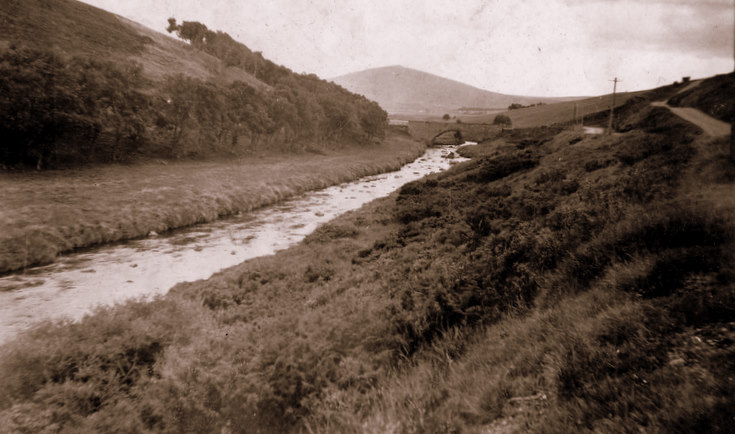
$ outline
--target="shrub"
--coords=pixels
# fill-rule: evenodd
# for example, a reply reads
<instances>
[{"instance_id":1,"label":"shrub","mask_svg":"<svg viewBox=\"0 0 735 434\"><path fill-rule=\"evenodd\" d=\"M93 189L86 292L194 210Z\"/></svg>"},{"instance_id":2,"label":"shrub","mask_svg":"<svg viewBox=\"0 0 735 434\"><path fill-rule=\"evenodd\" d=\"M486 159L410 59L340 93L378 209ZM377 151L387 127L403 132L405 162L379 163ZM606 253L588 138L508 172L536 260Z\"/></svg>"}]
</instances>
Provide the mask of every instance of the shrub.
<instances>
[{"instance_id":1,"label":"shrub","mask_svg":"<svg viewBox=\"0 0 735 434\"><path fill-rule=\"evenodd\" d=\"M318 227L315 231L310 234L305 238L304 242L308 244L323 244L337 239L346 238L355 238L359 233L358 229L353 226L339 225L328 223Z\"/></svg>"},{"instance_id":2,"label":"shrub","mask_svg":"<svg viewBox=\"0 0 735 434\"><path fill-rule=\"evenodd\" d=\"M508 127L512 125L512 121L511 121L510 117L504 114L499 114L494 118L493 123L495 125L501 125L505 127Z\"/></svg>"},{"instance_id":3,"label":"shrub","mask_svg":"<svg viewBox=\"0 0 735 434\"><path fill-rule=\"evenodd\" d=\"M584 166L585 172L592 172L601 169L605 168L611 165L615 161L608 159L596 159L585 162Z\"/></svg>"},{"instance_id":4,"label":"shrub","mask_svg":"<svg viewBox=\"0 0 735 434\"><path fill-rule=\"evenodd\" d=\"M505 177L517 172L529 169L538 165L539 157L527 151L525 152L519 152L506 156L502 156L494 158L484 158L475 163L470 170L466 170L466 174L464 177L467 181L479 183L488 183Z\"/></svg>"}]
</instances>

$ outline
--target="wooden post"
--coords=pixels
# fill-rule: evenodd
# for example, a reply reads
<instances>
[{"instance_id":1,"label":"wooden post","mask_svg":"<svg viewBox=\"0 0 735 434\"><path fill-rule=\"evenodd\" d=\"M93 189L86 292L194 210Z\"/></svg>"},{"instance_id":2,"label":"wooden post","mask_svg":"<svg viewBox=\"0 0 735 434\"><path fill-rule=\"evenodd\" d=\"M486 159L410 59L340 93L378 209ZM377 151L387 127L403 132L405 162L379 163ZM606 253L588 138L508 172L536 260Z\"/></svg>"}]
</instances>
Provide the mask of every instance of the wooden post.
<instances>
[{"instance_id":1,"label":"wooden post","mask_svg":"<svg viewBox=\"0 0 735 434\"><path fill-rule=\"evenodd\" d=\"M610 113L608 129L608 135L612 135L614 113L615 103L616 90L617 82L619 81L617 77L615 77L613 81L614 81L614 88L612 97L612 101L610 109Z\"/></svg>"}]
</instances>

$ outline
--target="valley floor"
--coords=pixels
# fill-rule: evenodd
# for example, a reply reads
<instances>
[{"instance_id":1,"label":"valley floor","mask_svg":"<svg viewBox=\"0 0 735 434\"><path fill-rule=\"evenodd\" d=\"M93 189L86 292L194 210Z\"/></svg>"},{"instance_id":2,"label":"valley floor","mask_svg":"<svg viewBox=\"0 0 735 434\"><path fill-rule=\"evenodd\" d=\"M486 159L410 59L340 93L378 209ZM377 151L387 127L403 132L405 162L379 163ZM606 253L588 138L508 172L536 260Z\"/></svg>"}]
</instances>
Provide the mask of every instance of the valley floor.
<instances>
[{"instance_id":1,"label":"valley floor","mask_svg":"<svg viewBox=\"0 0 735 434\"><path fill-rule=\"evenodd\" d=\"M0 229L0 273L50 262L60 253L84 247L146 236L151 231L159 232L213 220L220 217L265 206L300 193L395 169L421 155L425 148L407 137L393 134L383 144L334 150L326 153L280 154L265 154L231 161L154 163L135 165L115 165L84 169L41 172L0 173Z\"/></svg>"},{"instance_id":2,"label":"valley floor","mask_svg":"<svg viewBox=\"0 0 735 434\"><path fill-rule=\"evenodd\" d=\"M713 138L645 98L630 99L617 113L625 130L613 136L596 136L558 126L516 130L462 152L472 160L403 187L400 191L322 226L300 244L275 255L248 261L203 281L181 284L153 302L136 301L99 311L78 323L42 325L0 349L0 426L19 432L99 431L152 432L729 432L735 431L735 260L735 166L726 159L727 138Z\"/></svg>"}]
</instances>

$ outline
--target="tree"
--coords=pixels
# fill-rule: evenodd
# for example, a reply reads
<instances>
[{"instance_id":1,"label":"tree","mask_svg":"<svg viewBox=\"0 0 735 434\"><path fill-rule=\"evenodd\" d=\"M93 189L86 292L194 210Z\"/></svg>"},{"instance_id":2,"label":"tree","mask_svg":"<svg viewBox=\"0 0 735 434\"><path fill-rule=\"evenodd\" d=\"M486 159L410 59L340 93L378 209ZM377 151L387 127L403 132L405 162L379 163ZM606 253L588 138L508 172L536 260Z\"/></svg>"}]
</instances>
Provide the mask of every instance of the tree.
<instances>
[{"instance_id":1,"label":"tree","mask_svg":"<svg viewBox=\"0 0 735 434\"><path fill-rule=\"evenodd\" d=\"M38 170L46 167L55 156L62 154L79 154L79 150L93 143L99 131L99 120L95 117L98 107L94 93L96 88L83 80L83 75L78 67L72 63L67 67L67 61L52 51L20 48L8 50L0 55L0 132L5 143L1 155L4 164L19 165L34 164Z\"/></svg>"},{"instance_id":2,"label":"tree","mask_svg":"<svg viewBox=\"0 0 735 434\"><path fill-rule=\"evenodd\" d=\"M175 32L179 38L190 42L194 46L198 48L203 47L210 33L212 33L205 25L198 22L183 21L181 25L177 25L175 18L169 18L168 21L169 25L166 30L170 33Z\"/></svg>"},{"instance_id":3,"label":"tree","mask_svg":"<svg viewBox=\"0 0 735 434\"><path fill-rule=\"evenodd\" d=\"M375 103L367 103L365 108L360 115L360 126L365 134L368 142L371 142L374 137L384 138L385 133L385 129L387 122L387 113Z\"/></svg>"},{"instance_id":4,"label":"tree","mask_svg":"<svg viewBox=\"0 0 735 434\"><path fill-rule=\"evenodd\" d=\"M442 118L444 120L450 120L451 118L452 117L448 114L444 114Z\"/></svg>"},{"instance_id":5,"label":"tree","mask_svg":"<svg viewBox=\"0 0 735 434\"><path fill-rule=\"evenodd\" d=\"M142 84L142 66L138 64L131 64L124 69L120 69L111 64L89 61L85 67L91 74L97 72L99 92L95 97L99 106L97 117L101 120L102 128L114 136L110 148L102 150L111 161L118 161L127 158L141 146L145 133L144 109L147 105L147 98L137 90Z\"/></svg>"},{"instance_id":6,"label":"tree","mask_svg":"<svg viewBox=\"0 0 735 434\"><path fill-rule=\"evenodd\" d=\"M509 127L513 124L509 116L504 114L498 114L494 119L493 124L496 125L500 125L504 127Z\"/></svg>"},{"instance_id":7,"label":"tree","mask_svg":"<svg viewBox=\"0 0 735 434\"><path fill-rule=\"evenodd\" d=\"M182 74L177 74L172 76L168 76L165 83L164 90L166 97L166 108L164 111L171 127L171 145L175 153L181 155L176 149L181 143L184 132L187 126L192 127L189 122L191 115L195 98L194 93L195 79L187 77Z\"/></svg>"}]
</instances>

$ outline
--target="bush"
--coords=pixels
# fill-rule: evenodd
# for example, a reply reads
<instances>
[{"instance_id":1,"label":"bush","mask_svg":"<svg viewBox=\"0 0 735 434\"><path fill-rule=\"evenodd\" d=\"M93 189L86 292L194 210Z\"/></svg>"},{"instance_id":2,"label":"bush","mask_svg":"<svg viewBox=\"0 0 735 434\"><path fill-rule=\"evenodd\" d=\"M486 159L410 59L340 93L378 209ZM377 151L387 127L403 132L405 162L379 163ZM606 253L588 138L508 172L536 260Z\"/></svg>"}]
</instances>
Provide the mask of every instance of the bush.
<instances>
[{"instance_id":1,"label":"bush","mask_svg":"<svg viewBox=\"0 0 735 434\"><path fill-rule=\"evenodd\" d=\"M308 235L304 240L305 243L310 244L322 244L327 243L333 240L344 238L355 238L359 233L358 229L353 226L339 225L328 223L318 227L315 231Z\"/></svg>"},{"instance_id":2,"label":"bush","mask_svg":"<svg viewBox=\"0 0 735 434\"><path fill-rule=\"evenodd\" d=\"M467 171L464 179L471 182L480 183L488 183L508 176L514 173L532 168L538 165L539 157L530 152L518 152L511 155L494 158L485 158L473 163Z\"/></svg>"},{"instance_id":3,"label":"bush","mask_svg":"<svg viewBox=\"0 0 735 434\"><path fill-rule=\"evenodd\" d=\"M504 114L498 114L494 119L493 124L496 125L501 125L505 127L510 127L512 124L510 117Z\"/></svg>"}]
</instances>

